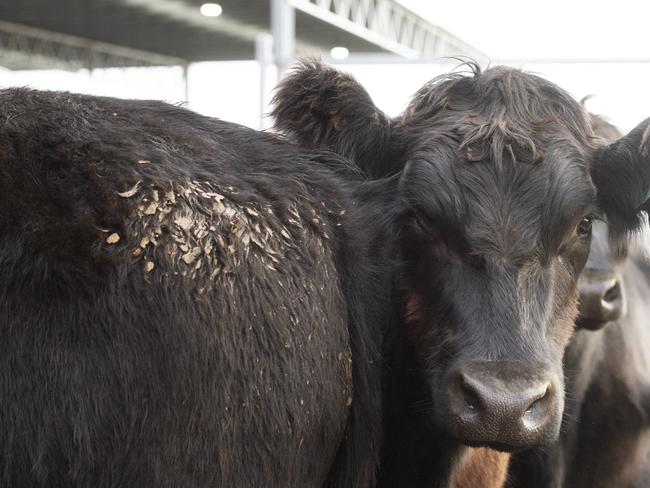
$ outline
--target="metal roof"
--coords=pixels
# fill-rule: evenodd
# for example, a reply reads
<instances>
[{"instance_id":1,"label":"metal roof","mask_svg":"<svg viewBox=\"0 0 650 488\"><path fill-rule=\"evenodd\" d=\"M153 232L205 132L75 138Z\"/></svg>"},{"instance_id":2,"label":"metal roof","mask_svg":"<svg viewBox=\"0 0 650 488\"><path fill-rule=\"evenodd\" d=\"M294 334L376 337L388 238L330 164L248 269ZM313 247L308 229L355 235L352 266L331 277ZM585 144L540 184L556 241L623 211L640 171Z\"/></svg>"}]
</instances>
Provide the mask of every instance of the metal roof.
<instances>
[{"instance_id":1,"label":"metal roof","mask_svg":"<svg viewBox=\"0 0 650 488\"><path fill-rule=\"evenodd\" d=\"M1 0L0 5L0 65L12 69L62 67L75 68L84 67L174 65L200 61L255 59L255 37L259 32L270 32L270 0L217 0L224 10L221 16L213 18L202 16L199 11L202 0ZM481 53L454 36L425 20L391 0L284 0L295 9L296 54L310 54L329 51L335 45L345 46L352 52L374 53L391 52L413 58L453 55L480 57Z\"/></svg>"}]
</instances>

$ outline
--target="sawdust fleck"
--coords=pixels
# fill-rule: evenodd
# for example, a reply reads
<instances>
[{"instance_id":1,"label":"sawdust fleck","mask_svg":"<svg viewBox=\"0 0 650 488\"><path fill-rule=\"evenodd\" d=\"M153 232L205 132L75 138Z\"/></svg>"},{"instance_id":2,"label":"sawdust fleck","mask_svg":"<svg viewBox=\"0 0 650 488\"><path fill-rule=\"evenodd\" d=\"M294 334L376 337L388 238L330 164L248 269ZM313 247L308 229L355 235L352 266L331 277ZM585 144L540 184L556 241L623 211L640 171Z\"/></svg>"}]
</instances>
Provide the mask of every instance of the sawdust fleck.
<instances>
[{"instance_id":1,"label":"sawdust fleck","mask_svg":"<svg viewBox=\"0 0 650 488\"><path fill-rule=\"evenodd\" d=\"M118 192L118 195L124 198L128 198L134 196L138 191L142 183L142 181L138 181L133 187L123 192Z\"/></svg>"},{"instance_id":2,"label":"sawdust fleck","mask_svg":"<svg viewBox=\"0 0 650 488\"><path fill-rule=\"evenodd\" d=\"M106 242L109 244L114 244L120 241L121 236L117 233L112 233L106 238Z\"/></svg>"}]
</instances>

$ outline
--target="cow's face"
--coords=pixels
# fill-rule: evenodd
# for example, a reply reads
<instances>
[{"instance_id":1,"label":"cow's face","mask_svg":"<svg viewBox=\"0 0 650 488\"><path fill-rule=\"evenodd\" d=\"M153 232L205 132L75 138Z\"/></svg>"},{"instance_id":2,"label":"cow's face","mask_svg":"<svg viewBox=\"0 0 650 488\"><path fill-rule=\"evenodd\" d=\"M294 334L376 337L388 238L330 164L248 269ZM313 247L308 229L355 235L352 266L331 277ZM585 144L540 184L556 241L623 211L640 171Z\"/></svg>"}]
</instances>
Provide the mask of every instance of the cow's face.
<instances>
[{"instance_id":1,"label":"cow's face","mask_svg":"<svg viewBox=\"0 0 650 488\"><path fill-rule=\"evenodd\" d=\"M427 370L433 395L434 417L439 425L467 442L520 447L551 440L557 435L563 406L562 356L573 329L576 312L576 281L589 253L595 194L584 165L570 161L545 163L550 167L510 162L499 168L493 161L473 162L456 159L447 162L451 178L438 185L435 192L424 191L422 184L431 181L431 162L424 158L412 162L403 178L403 193L409 196L411 210L405 217L402 243L406 268L404 277L406 294L405 327L421 366ZM446 206L453 203L440 195L446 194L456 200L457 208Z\"/></svg>"},{"instance_id":2,"label":"cow's face","mask_svg":"<svg viewBox=\"0 0 650 488\"><path fill-rule=\"evenodd\" d=\"M650 184L650 163L641 149L647 136L643 127L615 146L598 146L583 108L563 91L545 80L510 69L494 69L468 77L455 76L429 83L415 97L404 115L390 122L378 111L361 123L358 114L371 114L369 98L350 78L313 65L286 82L276 111L279 126L303 143L327 147L354 159L372 176L400 174L400 198L406 209L398 226L404 266L404 334L428 380L432 400L431 419L438 427L467 444L513 449L549 442L558 436L563 407L562 360L577 316L577 281L588 257L593 219L606 212L617 234L637 224L636 214ZM299 92L318 78L316 93L343 91L326 102ZM318 128L317 137L311 139L305 121L311 119ZM639 180L630 178L630 171L642 168ZM296 95L309 101L302 109Z\"/></svg>"},{"instance_id":3,"label":"cow's face","mask_svg":"<svg viewBox=\"0 0 650 488\"><path fill-rule=\"evenodd\" d=\"M408 204L402 235L406 295L405 328L421 367L427 371L433 399L433 418L437 425L465 442L507 448L524 447L553 440L558 435L563 407L562 357L573 330L577 309L576 282L589 254L592 221L597 213L596 192L589 174L589 160L594 154L588 138L588 126L577 103L568 106L575 110L574 120L546 120L524 137L507 142L509 133L521 132L524 121L510 115L511 106L480 103L491 94L473 93L470 86L457 95L456 90L445 90L446 104L462 106L462 110L442 109L423 119L417 107L412 107L404 118L402 132L412 148L402 173L401 191ZM502 113L500 120L495 120L488 110ZM475 98L469 103L459 103L469 96Z\"/></svg>"}]
</instances>

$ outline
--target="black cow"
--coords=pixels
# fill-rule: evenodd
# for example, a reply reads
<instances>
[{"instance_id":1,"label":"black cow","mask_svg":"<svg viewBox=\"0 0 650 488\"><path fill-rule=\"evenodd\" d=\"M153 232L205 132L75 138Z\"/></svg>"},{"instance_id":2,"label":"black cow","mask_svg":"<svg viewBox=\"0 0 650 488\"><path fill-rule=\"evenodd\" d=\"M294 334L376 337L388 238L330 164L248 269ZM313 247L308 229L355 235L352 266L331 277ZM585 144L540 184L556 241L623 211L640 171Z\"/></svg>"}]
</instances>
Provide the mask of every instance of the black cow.
<instances>
[{"instance_id":1,"label":"black cow","mask_svg":"<svg viewBox=\"0 0 650 488\"><path fill-rule=\"evenodd\" d=\"M628 246L610 246L605 222L597 222L595 226L588 261L579 279L580 313L577 323L578 329L567 350L565 358L565 373L567 380L567 401L564 417L564 427L559 442L549 449L526 452L515 456L512 465L511 486L524 488L547 487L593 488L620 487L638 488L650 486L650 303L650 271L634 248L628 258ZM599 117L592 115L592 124L597 135L610 141L620 137L616 128Z\"/></svg>"},{"instance_id":2,"label":"black cow","mask_svg":"<svg viewBox=\"0 0 650 488\"><path fill-rule=\"evenodd\" d=\"M564 403L562 361L577 315L577 278L588 257L593 217L606 214L614 241L639 225L638 213L647 199L650 176L649 119L609 147L594 139L585 110L564 91L539 77L503 67L447 75L433 80L417 93L403 114L392 120L376 108L365 91L353 78L313 61L306 61L282 82L275 100L276 128L305 149L329 149L354 161L371 181L397 180L392 196L402 209L393 231L401 244L399 258L402 269L393 300L403 319L384 342L384 434L380 486L443 486L464 444L510 450L551 443L558 437Z\"/></svg>"},{"instance_id":3,"label":"black cow","mask_svg":"<svg viewBox=\"0 0 650 488\"><path fill-rule=\"evenodd\" d=\"M335 156L303 152L271 136L161 103L12 89L0 92L0 487L320 487L351 459L350 486L368 486L376 464L381 406L377 351L381 330L370 332L364 324L379 328L390 310L382 276L391 266L366 263L366 247L374 238L369 222L381 223L391 211L382 208L383 192L375 192L372 209L352 204L342 182L358 179L350 165ZM347 422L355 423L340 449Z\"/></svg>"}]
</instances>

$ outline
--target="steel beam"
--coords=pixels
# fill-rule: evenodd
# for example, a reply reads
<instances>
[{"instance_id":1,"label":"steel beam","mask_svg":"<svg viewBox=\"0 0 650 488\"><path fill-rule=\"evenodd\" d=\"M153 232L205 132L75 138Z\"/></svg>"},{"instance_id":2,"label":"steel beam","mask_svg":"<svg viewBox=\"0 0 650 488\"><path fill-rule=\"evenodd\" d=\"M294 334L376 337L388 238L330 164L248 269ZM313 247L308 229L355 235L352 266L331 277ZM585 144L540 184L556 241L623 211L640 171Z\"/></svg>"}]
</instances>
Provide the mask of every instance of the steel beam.
<instances>
[{"instance_id":1,"label":"steel beam","mask_svg":"<svg viewBox=\"0 0 650 488\"><path fill-rule=\"evenodd\" d=\"M410 59L428 59L443 56L462 55L481 60L485 58L484 54L450 33L430 23L392 0L270 0L272 21L275 17L286 28L279 33L282 37L279 44L286 50L281 58L286 58L288 44L295 43L295 49L303 53L318 53L328 46L321 46L299 39L290 42L295 36L295 15L292 10L297 9L391 52ZM259 26L245 23L228 15L227 11L214 19L200 15L199 9L181 0L112 0L149 13L245 41L255 43L258 32L268 32ZM274 37L278 40L278 33L271 27Z\"/></svg>"},{"instance_id":2,"label":"steel beam","mask_svg":"<svg viewBox=\"0 0 650 488\"><path fill-rule=\"evenodd\" d=\"M398 4L393 0L287 0L291 6L353 34L386 50L392 52L408 59L429 59L444 56L467 56L480 61L486 58L483 53L443 29L428 22L416 14Z\"/></svg>"},{"instance_id":3,"label":"steel beam","mask_svg":"<svg viewBox=\"0 0 650 488\"><path fill-rule=\"evenodd\" d=\"M115 45L104 43L70 35L53 32L20 24L12 23L0 20L0 62L7 67L26 69L47 68L80 69L85 68L90 69L99 67L156 66L181 65L186 62L182 59Z\"/></svg>"},{"instance_id":4,"label":"steel beam","mask_svg":"<svg viewBox=\"0 0 650 488\"><path fill-rule=\"evenodd\" d=\"M168 19L184 23L206 31L218 33L244 41L255 43L257 34L261 32L269 32L259 26L242 22L230 16L225 12L217 17L206 17L200 14L200 9L180 0L112 0L122 4L137 8L142 11ZM317 52L321 49L312 43L298 41L297 46L304 52Z\"/></svg>"}]
</instances>

